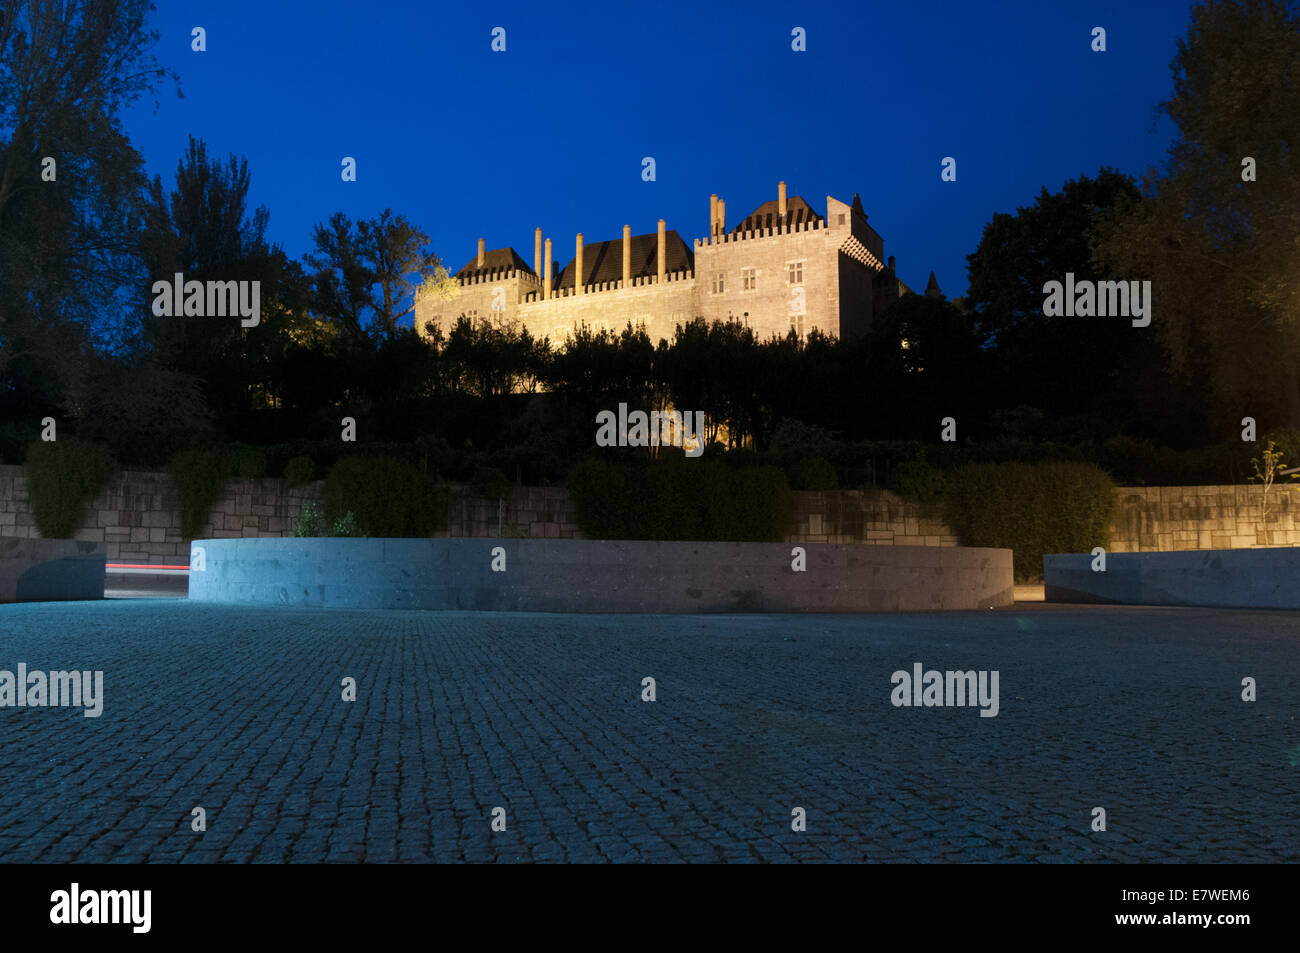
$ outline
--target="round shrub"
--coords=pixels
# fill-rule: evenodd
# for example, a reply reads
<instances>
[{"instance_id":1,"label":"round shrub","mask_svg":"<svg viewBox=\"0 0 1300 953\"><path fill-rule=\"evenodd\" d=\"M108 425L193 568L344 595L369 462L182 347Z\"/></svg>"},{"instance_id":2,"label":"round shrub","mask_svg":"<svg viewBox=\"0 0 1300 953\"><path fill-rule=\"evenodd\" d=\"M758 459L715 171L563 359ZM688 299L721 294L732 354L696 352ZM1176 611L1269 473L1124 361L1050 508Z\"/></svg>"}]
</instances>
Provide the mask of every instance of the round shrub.
<instances>
[{"instance_id":1,"label":"round shrub","mask_svg":"<svg viewBox=\"0 0 1300 953\"><path fill-rule=\"evenodd\" d=\"M107 448L99 444L74 438L66 438L49 442L37 441L29 446L25 467L34 520L42 537L52 539L71 538L81 523L86 503L95 497L111 479L117 467Z\"/></svg>"},{"instance_id":2,"label":"round shrub","mask_svg":"<svg viewBox=\"0 0 1300 953\"><path fill-rule=\"evenodd\" d=\"M790 468L790 484L793 489L803 491L828 491L837 489L839 485L836 469L830 462L821 457L809 457L799 461Z\"/></svg>"},{"instance_id":3,"label":"round shrub","mask_svg":"<svg viewBox=\"0 0 1300 953\"><path fill-rule=\"evenodd\" d=\"M259 448L240 444L235 444L226 448L223 455L223 464L227 475L244 479L258 479L264 477L267 471L267 457L264 451Z\"/></svg>"},{"instance_id":4,"label":"round shrub","mask_svg":"<svg viewBox=\"0 0 1300 953\"><path fill-rule=\"evenodd\" d=\"M499 469L491 467L483 467L475 471L468 486L470 496L477 499L496 500L509 496L511 486L509 478Z\"/></svg>"},{"instance_id":5,"label":"round shrub","mask_svg":"<svg viewBox=\"0 0 1300 953\"><path fill-rule=\"evenodd\" d=\"M896 465L891 475L890 488L902 498L924 504L935 504L942 500L947 481L944 472L923 460L907 460Z\"/></svg>"},{"instance_id":6,"label":"round shrub","mask_svg":"<svg viewBox=\"0 0 1300 953\"><path fill-rule=\"evenodd\" d=\"M221 497L232 459L226 452L210 449L193 449L180 452L171 459L168 469L176 483L179 494L182 538L192 539L200 534L211 508Z\"/></svg>"},{"instance_id":7,"label":"round shrub","mask_svg":"<svg viewBox=\"0 0 1300 953\"><path fill-rule=\"evenodd\" d=\"M311 457L299 455L292 458L285 465L283 474L291 486L300 486L311 482L316 479L316 464Z\"/></svg>"},{"instance_id":8,"label":"round shrub","mask_svg":"<svg viewBox=\"0 0 1300 953\"><path fill-rule=\"evenodd\" d=\"M414 465L391 456L348 456L339 460L327 475L324 488L324 500L330 521L344 520L349 512L353 515L356 534L365 537L426 538L446 525L447 495Z\"/></svg>"}]
</instances>

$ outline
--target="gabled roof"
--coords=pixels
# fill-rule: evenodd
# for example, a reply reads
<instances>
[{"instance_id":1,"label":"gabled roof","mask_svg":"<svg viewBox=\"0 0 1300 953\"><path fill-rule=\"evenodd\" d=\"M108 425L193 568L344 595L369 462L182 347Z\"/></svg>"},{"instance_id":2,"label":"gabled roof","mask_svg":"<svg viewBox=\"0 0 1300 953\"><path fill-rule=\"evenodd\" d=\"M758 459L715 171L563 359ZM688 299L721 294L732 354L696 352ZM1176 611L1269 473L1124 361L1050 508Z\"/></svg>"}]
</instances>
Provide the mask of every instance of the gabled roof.
<instances>
[{"instance_id":1,"label":"gabled roof","mask_svg":"<svg viewBox=\"0 0 1300 953\"><path fill-rule=\"evenodd\" d=\"M583 253L584 286L599 283L618 281L622 279L623 241L619 239L584 244ZM658 271L657 252L657 232L632 236L630 270L633 278L656 275ZM665 272L694 271L694 262L690 248L675 230L667 230L665 236ZM555 283L556 288L573 288L576 259L563 266Z\"/></svg>"},{"instance_id":2,"label":"gabled roof","mask_svg":"<svg viewBox=\"0 0 1300 953\"><path fill-rule=\"evenodd\" d=\"M470 277L479 272L496 271L512 269L522 270L530 274L534 274L533 270L515 251L512 247L503 248L485 251L484 264L481 268L477 265L477 254L461 269L453 277Z\"/></svg>"},{"instance_id":3,"label":"gabled roof","mask_svg":"<svg viewBox=\"0 0 1300 953\"><path fill-rule=\"evenodd\" d=\"M926 296L937 296L943 294L933 271L931 270L925 291Z\"/></svg>"},{"instance_id":4,"label":"gabled roof","mask_svg":"<svg viewBox=\"0 0 1300 953\"><path fill-rule=\"evenodd\" d=\"M733 234L739 232L775 227L779 219L777 199L762 204L736 226L729 231ZM797 196L787 199L787 223L801 224L815 220L824 221L824 217L816 212L802 197Z\"/></svg>"}]
</instances>

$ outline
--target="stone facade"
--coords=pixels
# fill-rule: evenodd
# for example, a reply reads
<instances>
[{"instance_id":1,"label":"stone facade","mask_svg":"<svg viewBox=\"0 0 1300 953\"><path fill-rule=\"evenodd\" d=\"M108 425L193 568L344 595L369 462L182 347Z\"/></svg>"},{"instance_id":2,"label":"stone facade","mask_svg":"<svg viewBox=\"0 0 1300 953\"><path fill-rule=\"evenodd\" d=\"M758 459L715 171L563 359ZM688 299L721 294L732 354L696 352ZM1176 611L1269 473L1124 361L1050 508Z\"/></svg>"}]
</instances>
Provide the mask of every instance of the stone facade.
<instances>
[{"instance_id":1,"label":"stone facade","mask_svg":"<svg viewBox=\"0 0 1300 953\"><path fill-rule=\"evenodd\" d=\"M840 337L864 334L885 304L911 289L895 277L893 259L885 259L882 238L872 229L857 197L849 204L827 195L824 216L799 197L786 198L784 182L779 184L777 201L763 204L729 232L725 225L725 202L711 196L709 234L688 247L661 219L656 232L633 236L625 225L622 238L586 245L580 233L575 239L574 256L557 275L552 244L537 228L532 268L513 248L486 250L480 239L478 255L456 274L456 295L447 300L423 299L416 304L415 326L423 334L430 323L445 333L460 315L523 325L532 335L559 341L578 324L620 331L629 323L644 324L652 341L672 338L676 326L696 319L744 322L762 339L794 330L802 337L815 328Z\"/></svg>"}]
</instances>

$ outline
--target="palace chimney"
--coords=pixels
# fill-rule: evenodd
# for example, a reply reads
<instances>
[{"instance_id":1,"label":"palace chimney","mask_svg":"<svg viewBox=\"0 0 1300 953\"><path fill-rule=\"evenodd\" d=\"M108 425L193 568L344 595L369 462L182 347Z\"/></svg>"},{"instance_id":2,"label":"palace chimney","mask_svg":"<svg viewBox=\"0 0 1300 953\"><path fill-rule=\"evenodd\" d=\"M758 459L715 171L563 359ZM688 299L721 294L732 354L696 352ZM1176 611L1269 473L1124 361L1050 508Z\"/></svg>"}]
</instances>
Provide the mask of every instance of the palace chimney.
<instances>
[{"instance_id":1,"label":"palace chimney","mask_svg":"<svg viewBox=\"0 0 1300 953\"><path fill-rule=\"evenodd\" d=\"M718 222L719 215L718 214L719 200L716 193L711 195L710 200L710 234L711 240L716 241L719 233Z\"/></svg>"},{"instance_id":2,"label":"palace chimney","mask_svg":"<svg viewBox=\"0 0 1300 953\"><path fill-rule=\"evenodd\" d=\"M542 259L543 235L541 227L535 229L534 272L539 278L541 277Z\"/></svg>"},{"instance_id":3,"label":"palace chimney","mask_svg":"<svg viewBox=\"0 0 1300 953\"><path fill-rule=\"evenodd\" d=\"M583 237L582 233L577 233L575 244L575 261L574 294L579 295L583 293L584 272L583 269Z\"/></svg>"},{"instance_id":4,"label":"palace chimney","mask_svg":"<svg viewBox=\"0 0 1300 953\"><path fill-rule=\"evenodd\" d=\"M786 183L783 181L778 182L778 213L783 222L788 209Z\"/></svg>"},{"instance_id":5,"label":"palace chimney","mask_svg":"<svg viewBox=\"0 0 1300 953\"><path fill-rule=\"evenodd\" d=\"M483 269L485 262L485 240L481 237L478 241L478 247L476 269Z\"/></svg>"},{"instance_id":6,"label":"palace chimney","mask_svg":"<svg viewBox=\"0 0 1300 953\"><path fill-rule=\"evenodd\" d=\"M718 203L717 222L717 228L719 237L725 234L726 228L725 201L720 199Z\"/></svg>"},{"instance_id":7,"label":"palace chimney","mask_svg":"<svg viewBox=\"0 0 1300 953\"><path fill-rule=\"evenodd\" d=\"M662 284L665 280L666 268L666 224L665 220L661 218L658 222L657 237L657 282Z\"/></svg>"},{"instance_id":8,"label":"palace chimney","mask_svg":"<svg viewBox=\"0 0 1300 953\"><path fill-rule=\"evenodd\" d=\"M552 239L546 238L544 244L544 266L543 289L543 300L547 300L551 297L552 281Z\"/></svg>"},{"instance_id":9,"label":"palace chimney","mask_svg":"<svg viewBox=\"0 0 1300 953\"><path fill-rule=\"evenodd\" d=\"M631 232L630 225L625 224L623 228L622 259L622 288L630 287L631 281Z\"/></svg>"}]
</instances>

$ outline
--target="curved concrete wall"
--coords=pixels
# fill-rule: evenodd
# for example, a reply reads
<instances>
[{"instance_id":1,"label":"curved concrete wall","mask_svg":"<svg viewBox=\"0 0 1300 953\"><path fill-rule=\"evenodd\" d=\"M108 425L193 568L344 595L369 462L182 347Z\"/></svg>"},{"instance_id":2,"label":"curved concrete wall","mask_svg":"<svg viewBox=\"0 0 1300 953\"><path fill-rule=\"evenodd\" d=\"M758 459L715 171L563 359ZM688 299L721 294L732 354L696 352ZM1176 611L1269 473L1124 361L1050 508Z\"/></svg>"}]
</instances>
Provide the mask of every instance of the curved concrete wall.
<instances>
[{"instance_id":1,"label":"curved concrete wall","mask_svg":"<svg viewBox=\"0 0 1300 953\"><path fill-rule=\"evenodd\" d=\"M197 601L365 608L582 612L850 612L972 609L1008 605L1014 600L1011 550L940 547L887 547L804 544L807 571L793 572L792 544L490 539L234 539L193 541L189 595ZM505 572L494 572L492 566L498 552L504 552Z\"/></svg>"},{"instance_id":2,"label":"curved concrete wall","mask_svg":"<svg viewBox=\"0 0 1300 953\"><path fill-rule=\"evenodd\" d=\"M0 603L47 601L104 599L106 552L104 543L77 540L0 537Z\"/></svg>"},{"instance_id":3,"label":"curved concrete wall","mask_svg":"<svg viewBox=\"0 0 1300 953\"><path fill-rule=\"evenodd\" d=\"M1046 601L1250 608L1300 609L1300 547L1107 554L1105 572L1091 571L1093 556L1073 554L1043 556Z\"/></svg>"}]
</instances>

